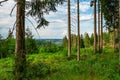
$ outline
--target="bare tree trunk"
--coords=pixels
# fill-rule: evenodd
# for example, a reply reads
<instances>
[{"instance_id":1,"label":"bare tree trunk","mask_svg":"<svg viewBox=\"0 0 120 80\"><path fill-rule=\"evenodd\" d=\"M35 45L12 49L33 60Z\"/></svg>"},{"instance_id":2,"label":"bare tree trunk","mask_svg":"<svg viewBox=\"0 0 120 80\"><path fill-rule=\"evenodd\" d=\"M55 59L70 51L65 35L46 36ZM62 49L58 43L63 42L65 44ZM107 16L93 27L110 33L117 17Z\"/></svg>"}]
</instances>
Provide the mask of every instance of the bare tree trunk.
<instances>
[{"instance_id":1,"label":"bare tree trunk","mask_svg":"<svg viewBox=\"0 0 120 80\"><path fill-rule=\"evenodd\" d=\"M119 67L120 65L120 0L119 1L119 26L118 30L119 42Z\"/></svg>"},{"instance_id":2,"label":"bare tree trunk","mask_svg":"<svg viewBox=\"0 0 120 80\"><path fill-rule=\"evenodd\" d=\"M96 28L96 0L94 0L94 53L98 52L97 51L97 45L96 38L97 40Z\"/></svg>"},{"instance_id":3,"label":"bare tree trunk","mask_svg":"<svg viewBox=\"0 0 120 80\"><path fill-rule=\"evenodd\" d=\"M79 9L79 0L77 0L77 12L78 24L78 37L77 35L78 39L77 37L78 41L77 48L78 48L77 55L77 59L79 62L80 58L80 22Z\"/></svg>"},{"instance_id":4,"label":"bare tree trunk","mask_svg":"<svg viewBox=\"0 0 120 80\"><path fill-rule=\"evenodd\" d=\"M100 29L101 33L101 35L100 38L101 36L100 41L100 50L102 53L103 49L103 20L102 11L101 14L101 31Z\"/></svg>"},{"instance_id":5,"label":"bare tree trunk","mask_svg":"<svg viewBox=\"0 0 120 80\"><path fill-rule=\"evenodd\" d=\"M25 80L25 69L26 61L25 46L25 0L17 0L17 6L16 21L16 42L15 57L15 80Z\"/></svg>"},{"instance_id":6,"label":"bare tree trunk","mask_svg":"<svg viewBox=\"0 0 120 80\"><path fill-rule=\"evenodd\" d=\"M68 0L68 57L70 57L71 53L71 21L70 14L71 16L70 11L70 0Z\"/></svg>"},{"instance_id":7,"label":"bare tree trunk","mask_svg":"<svg viewBox=\"0 0 120 80\"><path fill-rule=\"evenodd\" d=\"M98 52L100 53L101 52L100 49L100 1L98 0Z\"/></svg>"}]
</instances>

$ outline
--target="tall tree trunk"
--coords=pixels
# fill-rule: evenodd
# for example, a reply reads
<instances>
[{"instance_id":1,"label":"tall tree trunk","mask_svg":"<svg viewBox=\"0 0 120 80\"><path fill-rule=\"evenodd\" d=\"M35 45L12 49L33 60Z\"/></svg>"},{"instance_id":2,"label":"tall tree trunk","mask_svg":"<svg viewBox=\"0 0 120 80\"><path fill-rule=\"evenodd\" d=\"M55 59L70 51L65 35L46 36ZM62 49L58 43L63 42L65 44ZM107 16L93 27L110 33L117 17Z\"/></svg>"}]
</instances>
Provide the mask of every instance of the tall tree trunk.
<instances>
[{"instance_id":1,"label":"tall tree trunk","mask_svg":"<svg viewBox=\"0 0 120 80\"><path fill-rule=\"evenodd\" d=\"M113 34L113 43L114 53L115 51L115 40L116 36L115 32L115 28L114 27Z\"/></svg>"},{"instance_id":2,"label":"tall tree trunk","mask_svg":"<svg viewBox=\"0 0 120 80\"><path fill-rule=\"evenodd\" d=\"M17 0L17 6L16 21L16 42L15 57L15 80L25 80L25 70L26 60L25 45L25 0Z\"/></svg>"},{"instance_id":3,"label":"tall tree trunk","mask_svg":"<svg viewBox=\"0 0 120 80\"><path fill-rule=\"evenodd\" d=\"M71 21L70 14L71 16L70 11L70 0L68 0L68 57L70 57L71 53Z\"/></svg>"},{"instance_id":4,"label":"tall tree trunk","mask_svg":"<svg viewBox=\"0 0 120 80\"><path fill-rule=\"evenodd\" d=\"M78 36L77 41L78 41L77 44L78 42L77 47L78 48L77 55L77 59L79 62L80 58L80 22L79 9L79 0L77 0L77 12L78 24L77 23L78 27L78 34L77 38Z\"/></svg>"},{"instance_id":5,"label":"tall tree trunk","mask_svg":"<svg viewBox=\"0 0 120 80\"><path fill-rule=\"evenodd\" d=\"M101 36L100 41L100 50L102 53L103 49L103 16L101 11L101 31L100 29L101 33L101 35L100 38Z\"/></svg>"},{"instance_id":6,"label":"tall tree trunk","mask_svg":"<svg viewBox=\"0 0 120 80\"><path fill-rule=\"evenodd\" d=\"M97 45L96 38L97 40L96 28L96 0L94 0L94 53L98 52L97 51Z\"/></svg>"},{"instance_id":7,"label":"tall tree trunk","mask_svg":"<svg viewBox=\"0 0 120 80\"><path fill-rule=\"evenodd\" d=\"M119 42L119 67L120 65L120 0L119 1L119 26L118 30Z\"/></svg>"},{"instance_id":8,"label":"tall tree trunk","mask_svg":"<svg viewBox=\"0 0 120 80\"><path fill-rule=\"evenodd\" d=\"M100 53L101 52L100 49L100 1L98 0L98 52Z\"/></svg>"}]
</instances>

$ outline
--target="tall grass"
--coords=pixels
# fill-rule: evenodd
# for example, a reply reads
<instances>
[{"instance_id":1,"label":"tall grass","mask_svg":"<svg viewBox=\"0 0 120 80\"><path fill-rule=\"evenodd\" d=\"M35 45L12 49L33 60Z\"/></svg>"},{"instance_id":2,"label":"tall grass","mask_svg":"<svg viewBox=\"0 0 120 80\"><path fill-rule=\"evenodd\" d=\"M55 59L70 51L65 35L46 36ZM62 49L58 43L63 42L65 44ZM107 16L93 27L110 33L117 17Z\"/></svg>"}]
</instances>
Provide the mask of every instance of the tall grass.
<instances>
[{"instance_id":1,"label":"tall grass","mask_svg":"<svg viewBox=\"0 0 120 80\"><path fill-rule=\"evenodd\" d=\"M71 59L68 59L66 55L66 52L62 51L61 51L54 53L46 53L36 54L28 55L27 58L27 73L26 80L120 80L120 74L118 68L118 53L113 53L112 49L110 48L105 48L103 53L99 54L99 53L94 54L93 51L94 50L90 48L88 49L81 49L81 59L79 62L76 60L76 53L73 53L74 56L71 57ZM14 61L13 58L6 58L0 60L0 80L13 80L13 65Z\"/></svg>"}]
</instances>

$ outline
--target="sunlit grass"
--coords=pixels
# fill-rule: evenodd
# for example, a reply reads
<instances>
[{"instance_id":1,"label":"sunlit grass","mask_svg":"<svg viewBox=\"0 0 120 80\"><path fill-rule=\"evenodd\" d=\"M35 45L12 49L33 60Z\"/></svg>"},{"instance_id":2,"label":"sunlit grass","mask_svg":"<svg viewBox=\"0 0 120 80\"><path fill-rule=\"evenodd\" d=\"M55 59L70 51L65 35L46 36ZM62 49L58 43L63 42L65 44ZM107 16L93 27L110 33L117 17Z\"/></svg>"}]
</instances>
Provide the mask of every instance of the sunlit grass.
<instances>
[{"instance_id":1,"label":"sunlit grass","mask_svg":"<svg viewBox=\"0 0 120 80\"><path fill-rule=\"evenodd\" d=\"M27 55L27 73L26 80L120 80L120 76L118 68L118 53L113 53L111 49L109 48L105 48L104 52L100 54L98 53L94 54L92 49L85 49L87 50L82 49L81 52L81 59L78 63L78 61L76 61L76 54L75 52L71 58L72 59L68 59L65 53L62 51L55 53L45 53L35 54ZM14 61L13 58L5 58L0 60L0 80L12 80L13 74L13 65Z\"/></svg>"}]
</instances>

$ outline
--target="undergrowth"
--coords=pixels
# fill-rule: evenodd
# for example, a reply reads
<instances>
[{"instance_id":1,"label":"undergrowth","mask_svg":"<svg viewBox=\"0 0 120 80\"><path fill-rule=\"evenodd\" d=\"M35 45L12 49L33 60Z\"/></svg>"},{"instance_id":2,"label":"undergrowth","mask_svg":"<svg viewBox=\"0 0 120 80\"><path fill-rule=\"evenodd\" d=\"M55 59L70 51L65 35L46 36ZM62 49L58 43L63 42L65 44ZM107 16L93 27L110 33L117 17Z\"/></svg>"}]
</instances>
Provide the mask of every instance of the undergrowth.
<instances>
[{"instance_id":1,"label":"undergrowth","mask_svg":"<svg viewBox=\"0 0 120 80\"><path fill-rule=\"evenodd\" d=\"M99 53L94 54L92 49L81 49L81 60L78 62L76 59L76 53L73 53L70 59L69 60L63 51L60 51L56 53L43 53L37 54L27 55L27 67L26 80L120 80L120 76L118 64L118 53L114 53L110 48L105 48L103 53L99 54ZM14 66L14 60L15 59L11 58L0 59L0 80L14 80L13 70Z\"/></svg>"}]
</instances>

